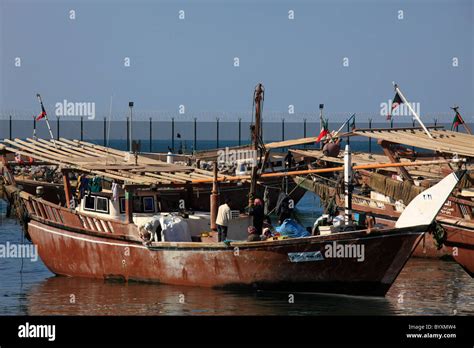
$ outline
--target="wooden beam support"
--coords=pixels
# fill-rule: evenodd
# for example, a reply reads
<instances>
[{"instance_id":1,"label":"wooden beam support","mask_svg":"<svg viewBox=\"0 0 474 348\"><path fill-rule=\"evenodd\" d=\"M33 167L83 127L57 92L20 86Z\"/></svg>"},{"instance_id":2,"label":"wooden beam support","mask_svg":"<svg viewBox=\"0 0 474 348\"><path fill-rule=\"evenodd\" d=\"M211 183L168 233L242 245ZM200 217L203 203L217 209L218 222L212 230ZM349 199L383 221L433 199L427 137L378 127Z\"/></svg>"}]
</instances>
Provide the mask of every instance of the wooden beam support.
<instances>
[{"instance_id":1,"label":"wooden beam support","mask_svg":"<svg viewBox=\"0 0 474 348\"><path fill-rule=\"evenodd\" d=\"M392 163L400 163L400 160L397 158L392 149L393 143L383 140L378 140L377 142L382 148L384 152L384 153ZM404 167L398 167L397 170L402 177L406 180L411 181L409 182L413 183L413 179L406 168Z\"/></svg>"},{"instance_id":2,"label":"wooden beam support","mask_svg":"<svg viewBox=\"0 0 474 348\"><path fill-rule=\"evenodd\" d=\"M129 223L133 224L133 189L129 187L125 190L125 223L129 224Z\"/></svg>"},{"instance_id":3,"label":"wooden beam support","mask_svg":"<svg viewBox=\"0 0 474 348\"><path fill-rule=\"evenodd\" d=\"M71 203L70 205L72 195L71 192L71 187L69 177L69 172L66 170L62 170L63 182L65 195L66 205L67 208L71 208Z\"/></svg>"}]
</instances>

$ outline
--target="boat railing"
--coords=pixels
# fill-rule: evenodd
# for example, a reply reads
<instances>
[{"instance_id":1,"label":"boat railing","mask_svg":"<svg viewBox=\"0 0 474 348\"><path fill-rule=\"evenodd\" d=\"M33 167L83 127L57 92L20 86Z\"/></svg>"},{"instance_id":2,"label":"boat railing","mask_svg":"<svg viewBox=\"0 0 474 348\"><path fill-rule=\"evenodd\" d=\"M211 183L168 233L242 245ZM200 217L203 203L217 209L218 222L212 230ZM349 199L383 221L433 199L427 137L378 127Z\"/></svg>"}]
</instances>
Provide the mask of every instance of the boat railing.
<instances>
[{"instance_id":1,"label":"boat railing","mask_svg":"<svg viewBox=\"0 0 474 348\"><path fill-rule=\"evenodd\" d=\"M119 235L129 235L130 226L135 226L131 224L127 224L122 221L99 217L92 216L78 212L74 210L59 206L50 202L46 201L22 191L21 196L30 215L39 219L61 225L85 230L96 233L101 233Z\"/></svg>"}]
</instances>

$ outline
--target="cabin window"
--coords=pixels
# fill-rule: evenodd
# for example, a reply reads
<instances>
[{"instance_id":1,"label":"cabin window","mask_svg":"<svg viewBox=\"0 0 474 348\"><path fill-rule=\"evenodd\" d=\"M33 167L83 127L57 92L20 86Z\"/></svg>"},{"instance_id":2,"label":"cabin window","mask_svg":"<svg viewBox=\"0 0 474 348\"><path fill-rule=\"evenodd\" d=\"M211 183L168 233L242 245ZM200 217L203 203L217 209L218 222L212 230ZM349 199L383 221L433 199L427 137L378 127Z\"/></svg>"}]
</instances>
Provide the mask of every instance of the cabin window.
<instances>
[{"instance_id":1,"label":"cabin window","mask_svg":"<svg viewBox=\"0 0 474 348\"><path fill-rule=\"evenodd\" d=\"M143 197L143 208L144 212L155 212L154 197Z\"/></svg>"},{"instance_id":2,"label":"cabin window","mask_svg":"<svg viewBox=\"0 0 474 348\"><path fill-rule=\"evenodd\" d=\"M120 203L120 213L125 213L125 199L126 198L122 197L119 199Z\"/></svg>"},{"instance_id":3,"label":"cabin window","mask_svg":"<svg viewBox=\"0 0 474 348\"><path fill-rule=\"evenodd\" d=\"M104 197L90 195L86 195L85 198L84 206L84 210L89 211L93 211L101 213L104 213L108 214L109 212L109 202L108 198Z\"/></svg>"},{"instance_id":4,"label":"cabin window","mask_svg":"<svg viewBox=\"0 0 474 348\"><path fill-rule=\"evenodd\" d=\"M151 213L155 212L155 204L154 197L152 196L134 196L133 199L133 212L136 213ZM124 197L120 197L120 213L125 213L125 199Z\"/></svg>"},{"instance_id":5,"label":"cabin window","mask_svg":"<svg viewBox=\"0 0 474 348\"><path fill-rule=\"evenodd\" d=\"M96 206L96 210L97 212L106 213L108 214L109 212L109 208L108 204L109 202L108 198L102 197L97 197Z\"/></svg>"},{"instance_id":6,"label":"cabin window","mask_svg":"<svg viewBox=\"0 0 474 348\"><path fill-rule=\"evenodd\" d=\"M95 200L95 196L92 196L88 195L86 196L85 197L84 210L93 211L95 211L96 206L95 205L96 201Z\"/></svg>"}]
</instances>

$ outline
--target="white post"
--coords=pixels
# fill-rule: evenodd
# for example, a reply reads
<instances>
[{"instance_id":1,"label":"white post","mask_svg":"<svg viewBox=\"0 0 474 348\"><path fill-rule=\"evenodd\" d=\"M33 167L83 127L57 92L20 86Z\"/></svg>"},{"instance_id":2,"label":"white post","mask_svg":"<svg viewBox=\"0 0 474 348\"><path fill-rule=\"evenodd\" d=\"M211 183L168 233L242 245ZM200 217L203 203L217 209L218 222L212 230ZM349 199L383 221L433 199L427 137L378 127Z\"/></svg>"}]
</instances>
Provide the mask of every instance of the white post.
<instances>
[{"instance_id":1,"label":"white post","mask_svg":"<svg viewBox=\"0 0 474 348\"><path fill-rule=\"evenodd\" d=\"M414 109L412 107L403 94L396 83L393 83L395 88L395 90L399 95L402 100L407 106L418 122L422 127L428 136L429 138L433 138L432 136L421 120L421 119Z\"/></svg>"},{"instance_id":2,"label":"white post","mask_svg":"<svg viewBox=\"0 0 474 348\"><path fill-rule=\"evenodd\" d=\"M345 215L344 220L346 225L352 225L352 169L350 145L346 145L344 155L344 179L345 201Z\"/></svg>"}]
</instances>

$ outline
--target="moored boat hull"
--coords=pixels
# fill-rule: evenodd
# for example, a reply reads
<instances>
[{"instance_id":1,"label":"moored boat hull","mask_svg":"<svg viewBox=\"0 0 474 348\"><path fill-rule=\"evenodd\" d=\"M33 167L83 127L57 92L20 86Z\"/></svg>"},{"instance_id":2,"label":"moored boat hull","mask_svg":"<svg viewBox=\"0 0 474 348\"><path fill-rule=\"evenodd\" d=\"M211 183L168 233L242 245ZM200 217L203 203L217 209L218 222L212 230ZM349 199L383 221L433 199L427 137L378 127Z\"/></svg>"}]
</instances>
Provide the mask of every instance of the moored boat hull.
<instances>
[{"instance_id":1,"label":"moored boat hull","mask_svg":"<svg viewBox=\"0 0 474 348\"><path fill-rule=\"evenodd\" d=\"M456 262L461 265L468 274L472 277L474 277L474 232L472 228L470 229L464 227L458 226L453 226L449 224L442 224L447 233L445 244L452 248L452 255Z\"/></svg>"},{"instance_id":2,"label":"moored boat hull","mask_svg":"<svg viewBox=\"0 0 474 348\"><path fill-rule=\"evenodd\" d=\"M48 268L57 275L85 277L129 281L144 281L179 285L224 288L247 288L269 290L342 293L346 294L384 296L410 256L423 231L393 230L381 233L349 232L330 235L265 242L220 244L161 242L148 247L134 241L118 240L67 230L38 221L30 221L29 230L33 243L37 245L40 256ZM358 245L364 250L362 260L352 257L330 257L326 253L330 245L337 245Z\"/></svg>"}]
</instances>

